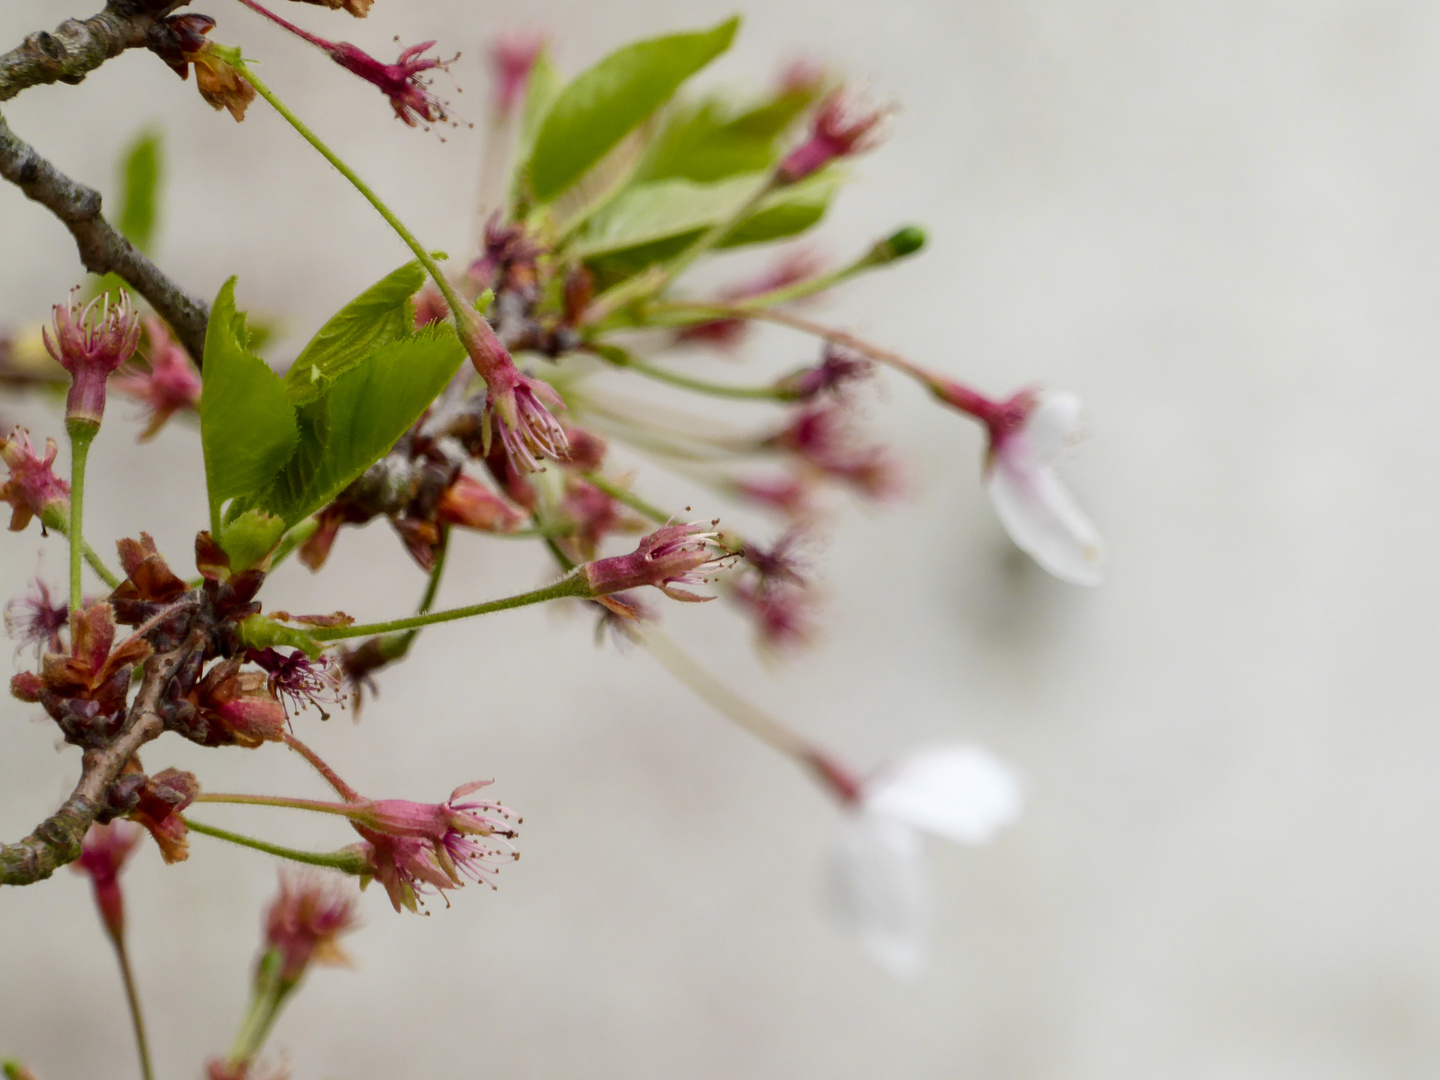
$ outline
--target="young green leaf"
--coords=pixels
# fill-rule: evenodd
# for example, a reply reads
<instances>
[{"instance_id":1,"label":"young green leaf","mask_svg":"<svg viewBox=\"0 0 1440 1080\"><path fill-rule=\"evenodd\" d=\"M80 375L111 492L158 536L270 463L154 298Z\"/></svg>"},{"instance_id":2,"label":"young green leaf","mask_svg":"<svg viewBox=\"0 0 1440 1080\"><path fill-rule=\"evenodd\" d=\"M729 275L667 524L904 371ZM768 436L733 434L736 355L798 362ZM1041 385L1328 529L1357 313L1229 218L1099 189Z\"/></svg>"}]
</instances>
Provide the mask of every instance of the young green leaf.
<instances>
[{"instance_id":1,"label":"young green leaf","mask_svg":"<svg viewBox=\"0 0 1440 1080\"><path fill-rule=\"evenodd\" d=\"M202 444L213 531L218 532L220 506L225 500L250 493L267 485L292 456L297 440L295 414L279 377L250 350L244 315L234 309L235 277L224 283L212 306L206 339L200 412Z\"/></svg>"},{"instance_id":2,"label":"young green leaf","mask_svg":"<svg viewBox=\"0 0 1440 1080\"><path fill-rule=\"evenodd\" d=\"M413 336L385 344L332 382L327 393L299 409L300 440L293 456L268 490L248 502L277 515L290 526L324 506L393 446L453 377L466 354L449 326L430 327Z\"/></svg>"},{"instance_id":3,"label":"young green leaf","mask_svg":"<svg viewBox=\"0 0 1440 1080\"><path fill-rule=\"evenodd\" d=\"M285 377L285 391L296 408L303 406L321 397L329 384L359 364L372 352L384 345L409 336L413 330L413 315L409 300L424 284L425 274L418 262L412 261L394 271L355 298L325 324L304 348Z\"/></svg>"},{"instance_id":4,"label":"young green leaf","mask_svg":"<svg viewBox=\"0 0 1440 1080\"><path fill-rule=\"evenodd\" d=\"M619 255L618 261L640 268L671 257L702 232L736 212L765 180L765 173L744 175L706 184L680 179L661 180L629 188L590 222L586 232L569 250L584 259ZM834 168L817 172L799 183L782 188L765 197L755 211L726 236L719 246L728 247L779 239L802 232L819 221L844 176Z\"/></svg>"},{"instance_id":5,"label":"young green leaf","mask_svg":"<svg viewBox=\"0 0 1440 1080\"><path fill-rule=\"evenodd\" d=\"M680 109L670 116L647 151L633 178L636 183L672 178L710 182L745 173L767 171L781 157L780 139L814 97L814 89L805 88L781 92L753 107L736 115L719 99L709 99L696 106Z\"/></svg>"},{"instance_id":6,"label":"young green leaf","mask_svg":"<svg viewBox=\"0 0 1440 1080\"><path fill-rule=\"evenodd\" d=\"M737 16L706 31L670 35L633 43L610 54L572 81L555 100L537 134L527 167L531 191L537 202L548 202L557 197L631 131L674 95L681 84L728 48L740 23Z\"/></svg>"},{"instance_id":7,"label":"young green leaf","mask_svg":"<svg viewBox=\"0 0 1440 1080\"><path fill-rule=\"evenodd\" d=\"M161 136L157 131L144 132L128 146L122 159L120 209L116 223L119 230L137 249L151 253L158 221L158 207L163 179L163 157Z\"/></svg>"}]
</instances>

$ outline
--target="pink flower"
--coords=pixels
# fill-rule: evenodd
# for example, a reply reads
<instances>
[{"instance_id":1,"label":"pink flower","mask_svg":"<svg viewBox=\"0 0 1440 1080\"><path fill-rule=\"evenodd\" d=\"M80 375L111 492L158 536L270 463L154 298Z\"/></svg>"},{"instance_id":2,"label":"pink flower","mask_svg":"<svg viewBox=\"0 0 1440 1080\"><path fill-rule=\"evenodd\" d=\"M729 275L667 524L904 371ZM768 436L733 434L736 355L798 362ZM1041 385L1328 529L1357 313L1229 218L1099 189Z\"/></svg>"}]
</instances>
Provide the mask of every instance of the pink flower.
<instances>
[{"instance_id":1,"label":"pink flower","mask_svg":"<svg viewBox=\"0 0 1440 1080\"><path fill-rule=\"evenodd\" d=\"M141 401L150 406L149 423L139 439L143 442L153 438L173 414L180 410L197 408L203 383L184 349L172 340L164 322L150 315L144 320L149 347L149 371L122 373L114 380L115 388L121 393Z\"/></svg>"},{"instance_id":2,"label":"pink flower","mask_svg":"<svg viewBox=\"0 0 1440 1080\"><path fill-rule=\"evenodd\" d=\"M95 824L90 827L82 844L80 857L73 866L76 871L87 875L91 880L97 905L102 921L113 940L119 941L124 932L124 898L119 882L120 872L143 835L143 829L125 822L117 821L106 825Z\"/></svg>"},{"instance_id":3,"label":"pink flower","mask_svg":"<svg viewBox=\"0 0 1440 1080\"><path fill-rule=\"evenodd\" d=\"M826 403L802 409L795 414L790 424L772 439L774 444L793 453L817 472L845 483L862 495L878 501L895 496L903 488L899 466L885 448L862 443L856 435L848 413L840 405Z\"/></svg>"},{"instance_id":4,"label":"pink flower","mask_svg":"<svg viewBox=\"0 0 1440 1080\"><path fill-rule=\"evenodd\" d=\"M727 567L734 561L735 555L718 542L719 533L706 530L703 523L666 525L642 538L636 551L630 554L593 561L582 567L593 598L647 585L654 586L673 599L688 602L707 601L714 597L701 596L677 587L681 585L698 585L706 583L705 573Z\"/></svg>"},{"instance_id":5,"label":"pink flower","mask_svg":"<svg viewBox=\"0 0 1440 1080\"><path fill-rule=\"evenodd\" d=\"M67 305L55 305L53 309L53 338L48 327L41 332L48 352L71 374L72 384L67 398L66 423L74 421L98 427L104 412L107 379L136 349L140 332L138 317L132 310L127 292L121 291L118 300L112 300L110 293L103 294L81 308L76 298L79 290L76 286Z\"/></svg>"},{"instance_id":6,"label":"pink flower","mask_svg":"<svg viewBox=\"0 0 1440 1080\"><path fill-rule=\"evenodd\" d=\"M561 398L546 382L523 376L485 318L471 310L469 322L474 334L463 335L473 365L486 383L487 395L482 422L482 452L488 455L493 433L497 431L509 462L522 474L540 470L542 458L565 462L568 454L568 443L564 428L541 402L542 398L554 405L561 405Z\"/></svg>"},{"instance_id":7,"label":"pink flower","mask_svg":"<svg viewBox=\"0 0 1440 1080\"><path fill-rule=\"evenodd\" d=\"M403 907L414 912L424 893L460 887L465 877L491 884L499 869L498 860L519 858L509 841L517 835L511 823L520 823L504 805L489 801L456 802L491 782L478 781L458 787L444 804L427 804L401 800L362 801L349 806L353 826L366 842L361 849L370 863L372 875L384 886L397 912Z\"/></svg>"},{"instance_id":8,"label":"pink flower","mask_svg":"<svg viewBox=\"0 0 1440 1080\"><path fill-rule=\"evenodd\" d=\"M931 390L944 401L985 424L989 437L984 480L998 515L1010 538L1043 568L1065 582L1094 586L1103 579L1103 545L1097 529L1076 503L1053 469L1053 462L1079 435L1080 401L1073 395L1025 389L1004 401L993 401L953 381L931 378Z\"/></svg>"},{"instance_id":9,"label":"pink flower","mask_svg":"<svg viewBox=\"0 0 1440 1080\"><path fill-rule=\"evenodd\" d=\"M58 454L58 446L53 439L47 439L44 458L35 454L27 432L17 426L8 438L0 439L0 457L9 469L9 477L0 490L0 501L8 502L13 509L9 528L13 531L23 530L33 517L40 517L43 525L48 521L63 522L69 517L70 485L55 474L53 466Z\"/></svg>"},{"instance_id":10,"label":"pink flower","mask_svg":"<svg viewBox=\"0 0 1440 1080\"><path fill-rule=\"evenodd\" d=\"M783 160L777 170L779 176L784 182L793 183L805 178L836 159L855 155L871 148L879 142L883 134L883 123L891 111L885 107L866 109L858 103L852 90L842 87L832 92L823 99L813 121L810 137Z\"/></svg>"},{"instance_id":11,"label":"pink flower","mask_svg":"<svg viewBox=\"0 0 1440 1080\"><path fill-rule=\"evenodd\" d=\"M29 594L9 601L4 608L4 623L8 634L17 641L17 652L28 646L34 645L37 658L44 652L59 653L64 650L59 633L68 626L68 604L63 601L57 602L46 583L37 576Z\"/></svg>"},{"instance_id":12,"label":"pink flower","mask_svg":"<svg viewBox=\"0 0 1440 1080\"><path fill-rule=\"evenodd\" d=\"M246 658L263 669L268 674L268 690L279 700L287 718L292 708L300 712L308 703L320 711L322 719L328 719L324 704L343 705L342 678L337 665L327 657L312 661L300 649L293 650L287 655L274 648L247 651Z\"/></svg>"},{"instance_id":13,"label":"pink flower","mask_svg":"<svg viewBox=\"0 0 1440 1080\"><path fill-rule=\"evenodd\" d=\"M820 777L846 809L832 853L830 877L834 902L841 916L853 926L871 957L897 977L917 975L925 964L932 912L922 853L922 832L967 845L983 845L1019 816L1022 804L1021 784L1008 767L990 752L970 745L952 744L915 752L861 780L830 759L817 754L812 763Z\"/></svg>"},{"instance_id":14,"label":"pink flower","mask_svg":"<svg viewBox=\"0 0 1440 1080\"><path fill-rule=\"evenodd\" d=\"M805 402L812 401L827 392L837 400L847 397L851 384L866 380L873 374L875 362L851 350L827 343L824 348L820 364L797 371L781 379L777 384L788 400Z\"/></svg>"},{"instance_id":15,"label":"pink flower","mask_svg":"<svg viewBox=\"0 0 1440 1080\"><path fill-rule=\"evenodd\" d=\"M448 61L420 55L437 43L432 40L404 49L394 64L384 64L348 42L327 42L306 34L308 39L324 48L335 62L378 88L387 96L397 117L413 128L418 122L433 123L445 120L448 116L445 106L419 77L422 73L434 69L445 70L458 56Z\"/></svg>"},{"instance_id":16,"label":"pink flower","mask_svg":"<svg viewBox=\"0 0 1440 1080\"><path fill-rule=\"evenodd\" d=\"M546 43L546 36L537 32L516 32L503 33L496 41L489 52L495 76L495 107L498 114L507 115L514 109L526 87L533 67Z\"/></svg>"}]
</instances>

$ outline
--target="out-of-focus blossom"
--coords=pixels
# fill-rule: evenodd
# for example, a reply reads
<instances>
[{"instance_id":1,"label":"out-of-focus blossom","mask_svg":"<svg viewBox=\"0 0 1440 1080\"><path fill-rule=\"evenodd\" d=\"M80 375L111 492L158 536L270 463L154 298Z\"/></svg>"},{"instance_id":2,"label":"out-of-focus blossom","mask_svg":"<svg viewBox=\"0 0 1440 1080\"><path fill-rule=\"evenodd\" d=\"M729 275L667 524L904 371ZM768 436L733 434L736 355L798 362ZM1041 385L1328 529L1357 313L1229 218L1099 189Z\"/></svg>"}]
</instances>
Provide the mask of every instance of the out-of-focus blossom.
<instances>
[{"instance_id":1,"label":"out-of-focus blossom","mask_svg":"<svg viewBox=\"0 0 1440 1080\"><path fill-rule=\"evenodd\" d=\"M903 977L918 974L927 959L932 914L923 858L922 832L966 845L983 845L1019 816L1022 804L1021 785L1010 769L989 751L960 743L915 752L859 780L826 758L813 762L821 776L844 805L844 815L832 852L830 876L833 898L840 915L855 929L869 954L890 973Z\"/></svg>"},{"instance_id":2,"label":"out-of-focus blossom","mask_svg":"<svg viewBox=\"0 0 1440 1080\"><path fill-rule=\"evenodd\" d=\"M794 183L808 176L836 159L853 156L874 147L882 139L884 123L890 111L887 107L870 108L860 103L854 91L847 87L842 87L828 94L817 110L808 139L788 155L776 170L784 182Z\"/></svg>"},{"instance_id":3,"label":"out-of-focus blossom","mask_svg":"<svg viewBox=\"0 0 1440 1080\"><path fill-rule=\"evenodd\" d=\"M17 642L17 653L28 646L34 646L37 659L45 652L58 653L62 651L61 632L68 626L68 604L57 600L43 580L37 577L27 595L9 600L4 609L4 625L9 636Z\"/></svg>"},{"instance_id":4,"label":"out-of-focus blossom","mask_svg":"<svg viewBox=\"0 0 1440 1080\"><path fill-rule=\"evenodd\" d=\"M339 945L338 938L356 927L354 893L339 880L315 874L281 872L280 892L267 910L265 918L265 951L277 950L281 957L279 978L283 986L295 986L311 964L348 965L349 959Z\"/></svg>"},{"instance_id":5,"label":"out-of-focus blossom","mask_svg":"<svg viewBox=\"0 0 1440 1080\"><path fill-rule=\"evenodd\" d=\"M806 248L794 248L781 255L774 264L757 276L723 290L718 297L720 303L731 304L765 294L815 276L823 270L823 263L816 253ZM726 349L736 347L749 329L749 321L738 317L723 317L687 326L676 333L676 340L683 342L699 342Z\"/></svg>"},{"instance_id":6,"label":"out-of-focus blossom","mask_svg":"<svg viewBox=\"0 0 1440 1080\"><path fill-rule=\"evenodd\" d=\"M838 399L844 399L854 384L865 381L873 374L875 365L873 361L851 350L827 343L823 350L821 362L813 367L802 368L778 381L777 388L786 400L808 402L826 393Z\"/></svg>"},{"instance_id":7,"label":"out-of-focus blossom","mask_svg":"<svg viewBox=\"0 0 1440 1080\"><path fill-rule=\"evenodd\" d=\"M857 435L847 410L838 404L824 403L799 409L785 428L773 437L771 444L789 451L820 474L842 482L863 496L878 501L892 498L902 490L902 480L899 466L886 448L862 442Z\"/></svg>"},{"instance_id":8,"label":"out-of-focus blossom","mask_svg":"<svg viewBox=\"0 0 1440 1080\"><path fill-rule=\"evenodd\" d=\"M1103 543L1096 528L1055 473L1054 462L1080 435L1080 400L1072 394L1024 390L1003 401L994 401L950 380L931 379L931 390L942 400L979 420L986 426L989 438L984 481L1001 521L1012 540L1044 569L1066 582L1092 586L1101 583L1104 571Z\"/></svg>"},{"instance_id":9,"label":"out-of-focus blossom","mask_svg":"<svg viewBox=\"0 0 1440 1080\"><path fill-rule=\"evenodd\" d=\"M103 923L113 940L120 942L124 931L124 898L119 882L120 872L144 833L139 827L122 821L106 824L92 824L83 840L79 859L72 865L75 870L88 876L91 881L97 906Z\"/></svg>"},{"instance_id":10,"label":"out-of-focus blossom","mask_svg":"<svg viewBox=\"0 0 1440 1080\"><path fill-rule=\"evenodd\" d=\"M164 323L156 317L150 316L144 320L148 345L148 371L122 371L113 382L118 392L145 403L149 409L149 421L140 438L142 442L152 439L176 411L198 408L203 383L187 353L171 337Z\"/></svg>"},{"instance_id":11,"label":"out-of-focus blossom","mask_svg":"<svg viewBox=\"0 0 1440 1080\"><path fill-rule=\"evenodd\" d=\"M492 46L490 52L495 84L495 110L502 115L508 115L515 108L524 92L534 65L546 44L546 35L536 32L511 31L500 35Z\"/></svg>"}]
</instances>

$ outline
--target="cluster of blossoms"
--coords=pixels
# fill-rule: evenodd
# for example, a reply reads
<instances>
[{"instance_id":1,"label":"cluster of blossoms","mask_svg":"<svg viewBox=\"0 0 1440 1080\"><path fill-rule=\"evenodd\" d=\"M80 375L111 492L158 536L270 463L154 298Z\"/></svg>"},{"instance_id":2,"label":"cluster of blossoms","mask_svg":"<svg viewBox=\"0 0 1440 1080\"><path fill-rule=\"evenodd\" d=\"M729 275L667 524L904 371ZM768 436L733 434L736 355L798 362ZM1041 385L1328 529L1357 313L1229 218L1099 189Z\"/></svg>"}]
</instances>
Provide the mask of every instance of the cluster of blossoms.
<instances>
[{"instance_id":1,"label":"cluster of blossoms","mask_svg":"<svg viewBox=\"0 0 1440 1080\"><path fill-rule=\"evenodd\" d=\"M361 796L295 733L311 713L359 702L381 669L405 657L422 626L556 599L584 605L621 639L646 645L713 704L806 769L843 812L833 863L836 901L874 957L897 974L922 964L928 917L920 836L984 844L1020 812L1020 783L998 758L965 744L912 753L866 777L736 698L652 631L663 600L693 603L724 596L752 620L761 645L787 650L812 641L821 622L813 556L828 491L891 502L907 487L897 453L861 429L861 398L885 370L897 371L986 430L982 479L1013 542L1058 579L1093 586L1103 575L1100 537L1054 471L1057 457L1078 437L1078 400L1032 388L998 400L798 312L800 302L919 250L924 234L902 228L844 267L828 268L805 246L792 248L758 276L696 301L671 292L672 280L699 258L764 230L767 202L839 175L831 166L877 145L887 115L808 69L789 72L756 109L725 121L722 108L660 112L648 151L620 165L653 184L726 184L749 193L720 216L615 242L606 214L627 188L595 199L588 178L624 157L620 139L547 190L546 120L520 138L525 151L463 272L451 277L358 179L417 256L327 323L283 381L254 354L228 284L213 307L204 356L190 356L158 314L141 318L124 290L57 305L42 342L67 377L72 482L57 475L54 439L40 453L24 430L0 440L12 531L35 520L70 542L69 597L41 583L5 607L5 628L36 661L11 679L12 696L41 710L85 757L80 788L48 828L0 853L0 882L32 882L77 855L130 984L119 874L146 830L168 864L186 860L194 832L330 869L330 877L282 877L253 979L251 1006L232 1051L207 1066L213 1080L253 1078L266 1032L311 965L341 960L338 939L356 926L356 900L338 875L379 882L396 912L413 912L469 882L491 885L515 852L517 815L475 795L491 781L468 782L437 803ZM178 575L149 535L118 541L119 575L84 540L85 458L112 388L146 407L145 441L174 417L199 414L212 526L194 538L195 579ZM325 567L342 530L384 517L429 583L416 615L362 626L342 612L294 617L261 601L273 569L293 553L314 572ZM208 748L283 747L310 762L339 799L210 792L191 771L143 768L139 749L165 733ZM322 144L271 95L238 51L210 41L215 20L191 12L151 20L145 45L238 122L259 93L320 148ZM535 542L560 577L530 592L444 611L431 610L455 528ZM423 80L452 63L427 55L434 41L403 49L393 65L306 31L251 0L240 0L379 90L408 127L444 123L450 112ZM757 320L817 338L819 356L760 385L708 382L654 350L736 349ZM193 808L210 803L270 804L344 818L360 839L330 852L303 852L196 821ZM655 460L777 527L773 536L742 535L712 519L691 522L637 494L630 454ZM630 377L770 411L756 424L722 427L615 392ZM516 138L508 125L544 56L543 38L513 36L496 45L495 137ZM741 139L755 174L710 176L713 162L665 161L663 149L724 138ZM425 400L407 403L404 379L364 396L380 357L425 389ZM581 76L577 93L535 107L580 109L594 95ZM372 0L308 0L362 18ZM99 597L81 594L84 560L107 587ZM731 23L689 38L728 45Z\"/></svg>"}]
</instances>

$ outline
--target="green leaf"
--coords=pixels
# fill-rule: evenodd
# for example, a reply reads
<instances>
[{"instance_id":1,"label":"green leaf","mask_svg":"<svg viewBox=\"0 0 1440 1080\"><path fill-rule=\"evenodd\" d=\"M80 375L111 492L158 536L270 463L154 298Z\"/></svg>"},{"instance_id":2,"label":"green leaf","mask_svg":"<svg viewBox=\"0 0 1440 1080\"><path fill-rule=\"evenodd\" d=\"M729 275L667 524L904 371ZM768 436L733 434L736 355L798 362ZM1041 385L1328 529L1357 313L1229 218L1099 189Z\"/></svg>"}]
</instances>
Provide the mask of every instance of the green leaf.
<instances>
[{"instance_id":1,"label":"green leaf","mask_svg":"<svg viewBox=\"0 0 1440 1080\"><path fill-rule=\"evenodd\" d=\"M221 289L212 306L205 344L202 395L200 405L202 443L213 530L218 532L220 506L225 500L248 494L267 485L292 456L297 440L295 414L279 377L250 350L244 315L236 311L234 301L235 280L233 276Z\"/></svg>"},{"instance_id":2,"label":"green leaf","mask_svg":"<svg viewBox=\"0 0 1440 1080\"><path fill-rule=\"evenodd\" d=\"M163 163L162 140L158 132L150 131L141 134L127 147L122 161L120 210L116 223L119 230L136 248L147 253L151 252L158 220L158 207L163 179Z\"/></svg>"},{"instance_id":3,"label":"green leaf","mask_svg":"<svg viewBox=\"0 0 1440 1080\"><path fill-rule=\"evenodd\" d=\"M650 146L632 181L643 182L669 178L682 178L700 182L715 181L742 173L766 171L775 164L784 148L779 140L815 96L811 89L800 89L778 94L748 110L733 115L720 99L713 99L674 112Z\"/></svg>"},{"instance_id":4,"label":"green leaf","mask_svg":"<svg viewBox=\"0 0 1440 1080\"><path fill-rule=\"evenodd\" d=\"M733 215L765 180L765 172L703 184L681 179L662 180L630 188L591 221L586 232L570 249L584 259L628 253L627 263L638 263L637 269L672 257L701 232ZM806 230L820 220L844 175L834 168L820 171L798 183L773 192L720 243L721 248L784 238Z\"/></svg>"},{"instance_id":5,"label":"green leaf","mask_svg":"<svg viewBox=\"0 0 1440 1080\"><path fill-rule=\"evenodd\" d=\"M294 453L272 486L246 503L280 516L288 527L324 506L382 456L387 453L454 376L466 354L449 325L430 327L411 337L385 344L332 382L328 392L299 408L300 439Z\"/></svg>"},{"instance_id":6,"label":"green leaf","mask_svg":"<svg viewBox=\"0 0 1440 1080\"><path fill-rule=\"evenodd\" d=\"M522 160L528 157L543 123L563 88L563 77L550 58L547 47L538 54L529 76L521 118L521 127L516 156Z\"/></svg>"},{"instance_id":7,"label":"green leaf","mask_svg":"<svg viewBox=\"0 0 1440 1080\"><path fill-rule=\"evenodd\" d=\"M572 81L555 100L538 132L528 165L531 192L539 202L549 202L559 195L645 119L672 97L681 84L728 48L740 23L738 16L705 31L670 35L633 43L610 54Z\"/></svg>"},{"instance_id":8,"label":"green leaf","mask_svg":"<svg viewBox=\"0 0 1440 1080\"><path fill-rule=\"evenodd\" d=\"M416 260L399 268L360 294L327 322L304 348L286 375L285 391L297 409L321 397L332 382L358 365L370 354L382 346L409 336L413 331L413 312L409 299L424 285L425 273Z\"/></svg>"}]
</instances>

